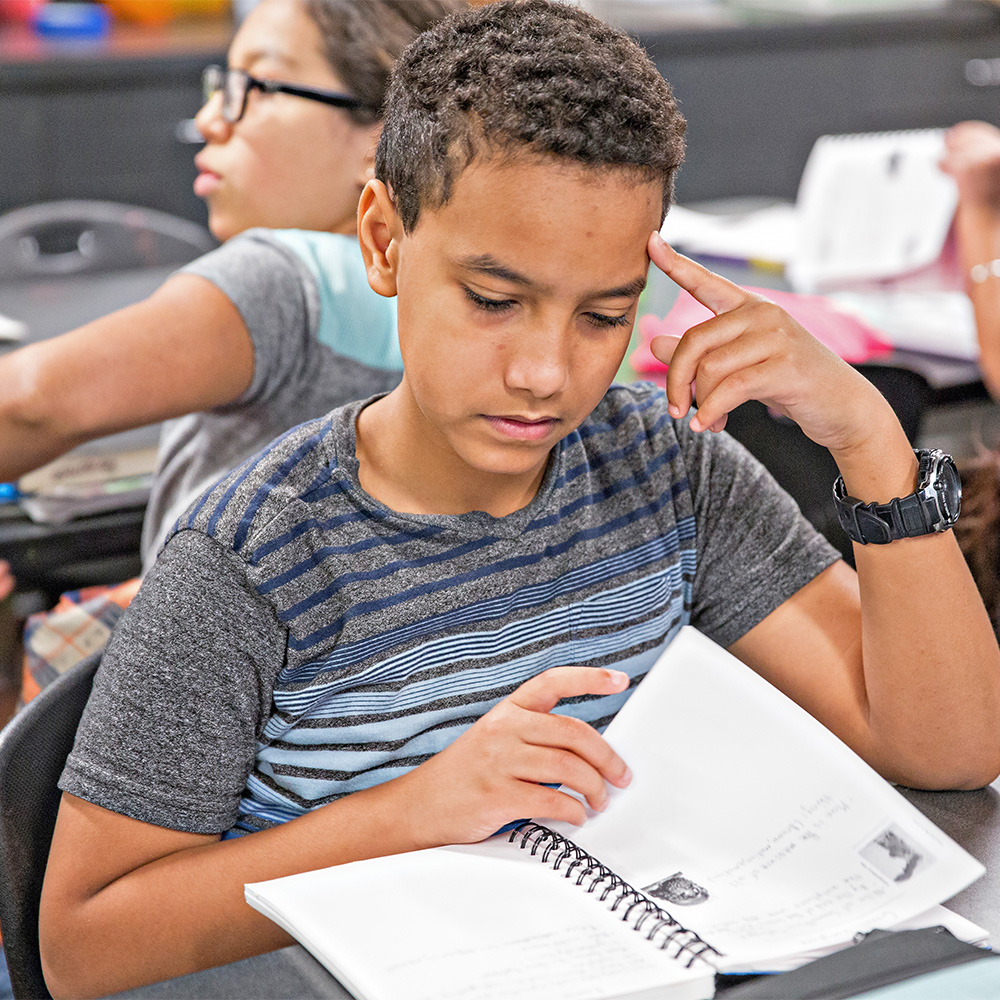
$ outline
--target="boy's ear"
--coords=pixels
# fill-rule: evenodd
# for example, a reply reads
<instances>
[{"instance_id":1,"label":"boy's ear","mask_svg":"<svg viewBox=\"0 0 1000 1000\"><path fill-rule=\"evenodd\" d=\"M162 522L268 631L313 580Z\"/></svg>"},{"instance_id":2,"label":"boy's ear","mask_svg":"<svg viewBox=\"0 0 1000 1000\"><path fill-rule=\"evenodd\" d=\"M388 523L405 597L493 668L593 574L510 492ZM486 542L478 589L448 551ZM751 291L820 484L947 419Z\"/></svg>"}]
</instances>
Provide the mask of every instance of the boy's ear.
<instances>
[{"instance_id":1,"label":"boy's ear","mask_svg":"<svg viewBox=\"0 0 1000 1000\"><path fill-rule=\"evenodd\" d=\"M367 182L361 194L358 211L358 229L359 241L366 268L369 284L376 293L388 297L395 296L399 242L402 232L402 225L387 187L383 182L373 179Z\"/></svg>"}]
</instances>

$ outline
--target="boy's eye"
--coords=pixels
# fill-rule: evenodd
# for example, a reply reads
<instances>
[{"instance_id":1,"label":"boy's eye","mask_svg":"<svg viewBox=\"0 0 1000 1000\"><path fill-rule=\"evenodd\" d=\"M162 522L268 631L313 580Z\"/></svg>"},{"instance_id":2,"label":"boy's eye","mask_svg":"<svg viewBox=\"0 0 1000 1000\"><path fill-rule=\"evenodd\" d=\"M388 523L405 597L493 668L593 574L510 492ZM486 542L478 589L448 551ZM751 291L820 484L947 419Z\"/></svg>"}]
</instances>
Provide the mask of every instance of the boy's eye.
<instances>
[{"instance_id":1,"label":"boy's eye","mask_svg":"<svg viewBox=\"0 0 1000 1000\"><path fill-rule=\"evenodd\" d=\"M515 305L515 301L510 299L493 299L482 296L471 290L470 288L463 286L463 289L467 297L476 307L485 311L494 312L504 311Z\"/></svg>"},{"instance_id":2,"label":"boy's eye","mask_svg":"<svg viewBox=\"0 0 1000 1000\"><path fill-rule=\"evenodd\" d=\"M596 327L604 329L609 328L616 328L626 326L630 323L628 312L618 315L607 315L593 312L584 314L587 322Z\"/></svg>"}]
</instances>

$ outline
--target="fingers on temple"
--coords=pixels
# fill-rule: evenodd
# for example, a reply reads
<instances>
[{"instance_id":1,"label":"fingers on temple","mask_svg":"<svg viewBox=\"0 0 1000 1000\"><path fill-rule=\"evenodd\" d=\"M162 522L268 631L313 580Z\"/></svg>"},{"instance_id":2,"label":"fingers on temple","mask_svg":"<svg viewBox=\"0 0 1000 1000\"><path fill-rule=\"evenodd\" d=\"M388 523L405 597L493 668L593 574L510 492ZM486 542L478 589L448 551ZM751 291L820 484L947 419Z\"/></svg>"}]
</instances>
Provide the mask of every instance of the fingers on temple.
<instances>
[{"instance_id":1,"label":"fingers on temple","mask_svg":"<svg viewBox=\"0 0 1000 1000\"><path fill-rule=\"evenodd\" d=\"M767 398L772 384L773 363L764 361L747 367L741 367L714 383L709 391L699 391L697 413L691 422L695 430L708 429L716 431L724 428L728 414L748 400Z\"/></svg>"},{"instance_id":2,"label":"fingers on temple","mask_svg":"<svg viewBox=\"0 0 1000 1000\"><path fill-rule=\"evenodd\" d=\"M674 352L666 378L666 390L669 401L678 407L680 414L686 413L696 395L700 403L716 384L737 368L757 363L764 359L763 347L752 338L742 337L749 331L746 319L741 312L731 312L708 320L688 330Z\"/></svg>"},{"instance_id":3,"label":"fingers on temple","mask_svg":"<svg viewBox=\"0 0 1000 1000\"><path fill-rule=\"evenodd\" d=\"M671 248L656 232L650 236L648 247L650 258L670 279L687 291L697 300L717 314L733 310L753 297L739 286Z\"/></svg>"}]
</instances>

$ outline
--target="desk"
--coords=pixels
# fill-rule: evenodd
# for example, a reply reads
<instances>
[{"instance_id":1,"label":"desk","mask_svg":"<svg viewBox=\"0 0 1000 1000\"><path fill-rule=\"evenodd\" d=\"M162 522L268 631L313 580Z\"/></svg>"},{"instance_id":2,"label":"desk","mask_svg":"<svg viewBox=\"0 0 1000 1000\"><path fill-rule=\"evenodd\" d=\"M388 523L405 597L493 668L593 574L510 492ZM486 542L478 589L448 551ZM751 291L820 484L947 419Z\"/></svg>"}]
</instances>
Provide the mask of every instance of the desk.
<instances>
[{"instance_id":1,"label":"desk","mask_svg":"<svg viewBox=\"0 0 1000 1000\"><path fill-rule=\"evenodd\" d=\"M296 945L257 957L115 995L115 1000L204 1000L215 997L238 997L242 1000L272 1000L275 996L295 1000L351 1000L352 995L303 948ZM946 833L987 866L987 873L978 881L948 902L948 907L988 930L993 947L1000 947L1000 782L999 778L990 788L967 792L924 792L900 789L907 798Z\"/></svg>"}]
</instances>

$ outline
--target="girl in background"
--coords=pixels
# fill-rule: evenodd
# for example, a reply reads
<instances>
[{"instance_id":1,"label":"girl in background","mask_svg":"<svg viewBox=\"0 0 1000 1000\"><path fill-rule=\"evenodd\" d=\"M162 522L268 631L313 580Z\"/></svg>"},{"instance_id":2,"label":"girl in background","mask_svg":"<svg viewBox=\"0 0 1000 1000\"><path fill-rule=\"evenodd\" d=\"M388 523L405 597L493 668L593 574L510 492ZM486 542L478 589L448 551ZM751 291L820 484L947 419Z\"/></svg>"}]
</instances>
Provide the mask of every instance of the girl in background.
<instances>
[{"instance_id":1,"label":"girl in background","mask_svg":"<svg viewBox=\"0 0 1000 1000\"><path fill-rule=\"evenodd\" d=\"M242 23L229 49L227 67L206 70L206 102L195 120L206 144L198 154L195 192L207 202L210 229L224 245L176 272L151 297L58 337L0 357L0 481L13 480L84 441L132 427L165 421L158 464L144 527L142 553L144 568L152 562L164 534L202 489L291 427L351 400L393 388L401 375L393 304L369 289L355 234L358 197L372 170L385 88L394 59L417 33L462 4L461 0L262 0ZM103 642L139 584L132 580L118 589L68 595L56 612L34 617L26 633L25 698ZM0 564L0 589L11 586L9 571Z\"/></svg>"}]
</instances>

